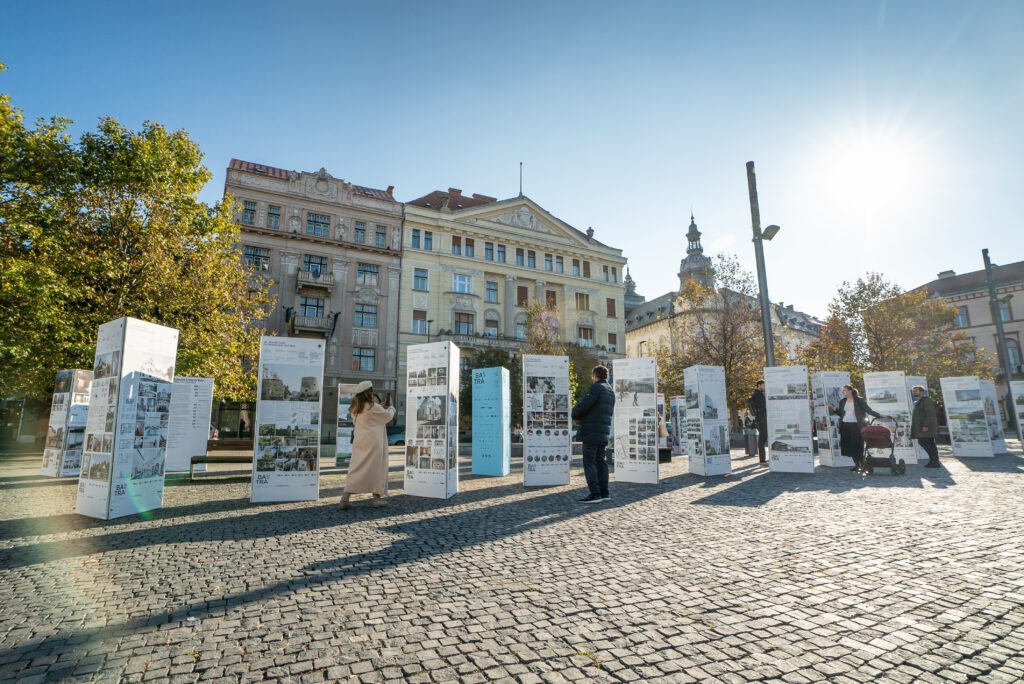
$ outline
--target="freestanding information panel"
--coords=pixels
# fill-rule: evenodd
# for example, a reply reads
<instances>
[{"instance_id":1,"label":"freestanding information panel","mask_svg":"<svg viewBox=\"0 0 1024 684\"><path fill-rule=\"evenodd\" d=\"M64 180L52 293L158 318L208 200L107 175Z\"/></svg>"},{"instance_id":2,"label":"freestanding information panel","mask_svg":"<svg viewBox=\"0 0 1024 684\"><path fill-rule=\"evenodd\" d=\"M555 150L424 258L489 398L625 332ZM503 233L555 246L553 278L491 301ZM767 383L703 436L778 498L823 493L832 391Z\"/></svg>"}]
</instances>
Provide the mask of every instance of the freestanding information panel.
<instances>
[{"instance_id":1,"label":"freestanding information panel","mask_svg":"<svg viewBox=\"0 0 1024 684\"><path fill-rule=\"evenodd\" d=\"M842 398L842 386L850 384L850 374L846 372L819 372L811 375L811 382L815 428L817 434L818 452L821 465L829 467L850 467L854 464L852 458L841 455L839 433L839 417L829 411L828 405L837 406Z\"/></svg>"},{"instance_id":2,"label":"freestanding information panel","mask_svg":"<svg viewBox=\"0 0 1024 684\"><path fill-rule=\"evenodd\" d=\"M1015 415L1019 439L1024 445L1024 425L1021 424L1024 419L1024 381L1010 381L1010 389L1012 400L1012 409Z\"/></svg>"},{"instance_id":3,"label":"freestanding information panel","mask_svg":"<svg viewBox=\"0 0 1024 684\"><path fill-rule=\"evenodd\" d=\"M101 325L98 334L81 472L77 493L76 512L99 519L110 519L161 508L164 485L164 464L178 337L178 330L131 318L125 317Z\"/></svg>"},{"instance_id":4,"label":"freestanding information panel","mask_svg":"<svg viewBox=\"0 0 1024 684\"><path fill-rule=\"evenodd\" d=\"M407 373L406 461L404 475L405 494L425 497L447 499L458 492L458 440L459 348L450 341L409 346L407 353Z\"/></svg>"},{"instance_id":5,"label":"freestanding information panel","mask_svg":"<svg viewBox=\"0 0 1024 684\"><path fill-rule=\"evenodd\" d=\"M948 426L954 457L994 457L982 396L980 379L975 376L960 376L940 379Z\"/></svg>"},{"instance_id":6,"label":"freestanding information panel","mask_svg":"<svg viewBox=\"0 0 1024 684\"><path fill-rule=\"evenodd\" d=\"M994 381L990 380L980 380L980 385L985 414L989 432L989 436L994 453L1006 453L1007 451L999 402Z\"/></svg>"},{"instance_id":7,"label":"freestanding information panel","mask_svg":"<svg viewBox=\"0 0 1024 684\"><path fill-rule=\"evenodd\" d=\"M61 370L57 374L40 474L53 477L79 476L91 385L93 373L87 370Z\"/></svg>"},{"instance_id":8,"label":"freestanding information panel","mask_svg":"<svg viewBox=\"0 0 1024 684\"><path fill-rule=\"evenodd\" d=\"M914 397L912 391L913 386L921 385L925 390L924 395L929 396L927 377L923 376L907 376L906 378L907 391L912 413L914 406ZM929 459L926 451L919 445L918 440L911 438L911 440L914 445L918 462Z\"/></svg>"},{"instance_id":9,"label":"freestanding information panel","mask_svg":"<svg viewBox=\"0 0 1024 684\"><path fill-rule=\"evenodd\" d=\"M671 426L670 435L672 452L672 456L686 454L685 444L686 440L685 418L686 412L685 396L676 396L669 399L669 404L671 420L670 419Z\"/></svg>"},{"instance_id":10,"label":"freestanding information panel","mask_svg":"<svg viewBox=\"0 0 1024 684\"><path fill-rule=\"evenodd\" d=\"M335 462L338 467L345 465L352 453L352 444L354 427L350 408L351 402L354 397L357 384L339 384L337 393L338 397L337 417L336 450Z\"/></svg>"},{"instance_id":11,"label":"freestanding information panel","mask_svg":"<svg viewBox=\"0 0 1024 684\"><path fill-rule=\"evenodd\" d=\"M813 443L810 429L811 425L807 366L793 366L770 367L763 369L766 389L768 440L770 454L769 469L774 472L793 472L814 473Z\"/></svg>"},{"instance_id":12,"label":"freestanding information panel","mask_svg":"<svg viewBox=\"0 0 1024 684\"><path fill-rule=\"evenodd\" d=\"M883 415L892 416L897 424L894 439L895 450L894 455L897 462L903 460L906 465L916 465L918 461L917 451L910 437L911 431L912 404L908 390L905 373L900 371L864 373L864 382L866 399L871 408Z\"/></svg>"},{"instance_id":13,"label":"freestanding information panel","mask_svg":"<svg viewBox=\"0 0 1024 684\"><path fill-rule=\"evenodd\" d=\"M325 353L324 340L302 338L265 336L261 337L251 499L253 503L274 502L313 501L319 499L319 457L322 386Z\"/></svg>"},{"instance_id":14,"label":"freestanding information panel","mask_svg":"<svg viewBox=\"0 0 1024 684\"><path fill-rule=\"evenodd\" d=\"M614 359L612 372L616 397L613 428L614 442L614 477L617 482L655 483L659 481L658 452L659 441L658 418L658 400L656 380L656 363L653 357Z\"/></svg>"},{"instance_id":15,"label":"freestanding information panel","mask_svg":"<svg viewBox=\"0 0 1024 684\"><path fill-rule=\"evenodd\" d=\"M209 436L214 387L214 379L208 378L179 376L174 378L171 399L167 443L165 471L186 471L190 469L192 456L206 456ZM197 464L194 470L205 470L206 464Z\"/></svg>"},{"instance_id":16,"label":"freestanding information panel","mask_svg":"<svg viewBox=\"0 0 1024 684\"><path fill-rule=\"evenodd\" d=\"M507 476L510 472L511 438L510 432L511 406L509 370L499 367L473 369L472 374L472 473L477 475L496 476Z\"/></svg>"},{"instance_id":17,"label":"freestanding information panel","mask_svg":"<svg viewBox=\"0 0 1024 684\"><path fill-rule=\"evenodd\" d=\"M523 355L524 415L524 486L567 485L570 481L570 466L572 450L569 386L569 361L567 356L533 355Z\"/></svg>"},{"instance_id":18,"label":"freestanding information panel","mask_svg":"<svg viewBox=\"0 0 1024 684\"><path fill-rule=\"evenodd\" d=\"M731 462L726 402L726 391L724 367L697 365L684 369L684 389L686 400L686 422L690 473L704 476L723 475L731 472Z\"/></svg>"}]
</instances>

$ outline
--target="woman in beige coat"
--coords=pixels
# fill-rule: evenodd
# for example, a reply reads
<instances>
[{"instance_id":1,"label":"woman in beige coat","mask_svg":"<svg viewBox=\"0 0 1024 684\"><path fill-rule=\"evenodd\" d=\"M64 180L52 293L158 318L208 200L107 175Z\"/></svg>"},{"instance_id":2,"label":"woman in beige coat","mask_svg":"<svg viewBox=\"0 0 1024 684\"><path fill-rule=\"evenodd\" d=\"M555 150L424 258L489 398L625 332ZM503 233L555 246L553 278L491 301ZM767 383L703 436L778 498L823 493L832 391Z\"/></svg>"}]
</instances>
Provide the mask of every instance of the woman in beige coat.
<instances>
[{"instance_id":1,"label":"woman in beige coat","mask_svg":"<svg viewBox=\"0 0 1024 684\"><path fill-rule=\"evenodd\" d=\"M386 425L394 419L396 409L390 406L390 396L385 406L377 402L370 381L364 381L358 385L349 408L354 424L353 447L344 492L341 497L340 508L345 509L349 507L350 495L356 493L373 493L373 507L384 506L383 496L387 494L388 476L388 446Z\"/></svg>"}]
</instances>

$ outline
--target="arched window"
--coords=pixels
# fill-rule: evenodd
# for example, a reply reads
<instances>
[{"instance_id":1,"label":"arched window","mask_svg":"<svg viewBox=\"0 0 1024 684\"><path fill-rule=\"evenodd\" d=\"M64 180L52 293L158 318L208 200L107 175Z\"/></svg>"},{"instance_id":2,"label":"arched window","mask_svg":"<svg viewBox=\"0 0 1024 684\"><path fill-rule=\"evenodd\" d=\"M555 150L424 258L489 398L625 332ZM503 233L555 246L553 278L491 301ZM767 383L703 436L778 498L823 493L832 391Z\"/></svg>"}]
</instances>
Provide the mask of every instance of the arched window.
<instances>
[{"instance_id":1,"label":"arched window","mask_svg":"<svg viewBox=\"0 0 1024 684\"><path fill-rule=\"evenodd\" d=\"M517 314L515 321L515 334L516 338L522 340L526 339L526 319L524 314Z\"/></svg>"}]
</instances>

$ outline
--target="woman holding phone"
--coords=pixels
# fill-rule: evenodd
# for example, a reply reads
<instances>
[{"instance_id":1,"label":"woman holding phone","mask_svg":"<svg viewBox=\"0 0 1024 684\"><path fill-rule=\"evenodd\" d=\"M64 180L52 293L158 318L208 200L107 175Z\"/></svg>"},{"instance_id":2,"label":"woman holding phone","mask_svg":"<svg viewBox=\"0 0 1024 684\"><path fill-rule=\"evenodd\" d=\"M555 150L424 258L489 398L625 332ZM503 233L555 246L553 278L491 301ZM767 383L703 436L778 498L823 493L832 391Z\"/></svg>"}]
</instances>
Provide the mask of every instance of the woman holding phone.
<instances>
[{"instance_id":1,"label":"woman holding phone","mask_svg":"<svg viewBox=\"0 0 1024 684\"><path fill-rule=\"evenodd\" d=\"M341 509L349 508L351 495L357 493L371 493L373 497L372 507L380 507L384 505L383 497L387 495L388 475L388 446L386 426L395 418L395 408L390 405L390 395L386 404L381 404L379 397L375 395L371 381L363 381L357 386L349 408L354 426L352 449L348 473L340 504Z\"/></svg>"}]
</instances>

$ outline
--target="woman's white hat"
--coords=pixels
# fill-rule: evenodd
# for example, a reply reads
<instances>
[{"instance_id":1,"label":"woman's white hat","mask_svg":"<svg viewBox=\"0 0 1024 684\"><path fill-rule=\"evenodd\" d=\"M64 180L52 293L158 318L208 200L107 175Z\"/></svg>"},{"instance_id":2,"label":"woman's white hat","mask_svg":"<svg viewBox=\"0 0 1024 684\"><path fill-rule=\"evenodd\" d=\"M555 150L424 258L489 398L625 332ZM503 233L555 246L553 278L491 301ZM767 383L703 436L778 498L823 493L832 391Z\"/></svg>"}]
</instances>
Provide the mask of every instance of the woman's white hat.
<instances>
[{"instance_id":1,"label":"woman's white hat","mask_svg":"<svg viewBox=\"0 0 1024 684\"><path fill-rule=\"evenodd\" d=\"M371 381L366 380L359 383L355 388L355 394L358 394L364 392L373 388L373 385Z\"/></svg>"}]
</instances>

